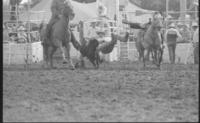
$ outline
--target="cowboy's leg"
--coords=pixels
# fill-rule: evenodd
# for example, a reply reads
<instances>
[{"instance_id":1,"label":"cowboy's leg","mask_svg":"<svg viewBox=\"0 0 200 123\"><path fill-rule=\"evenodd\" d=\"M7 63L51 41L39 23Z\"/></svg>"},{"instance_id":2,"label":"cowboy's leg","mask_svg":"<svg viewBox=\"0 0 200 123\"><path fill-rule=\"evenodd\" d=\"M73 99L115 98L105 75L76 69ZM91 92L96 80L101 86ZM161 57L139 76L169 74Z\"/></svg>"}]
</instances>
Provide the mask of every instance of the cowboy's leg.
<instances>
[{"instance_id":1,"label":"cowboy's leg","mask_svg":"<svg viewBox=\"0 0 200 123\"><path fill-rule=\"evenodd\" d=\"M175 53L176 49L176 44L174 44L173 49L173 63L175 63L176 55L176 51Z\"/></svg>"},{"instance_id":2,"label":"cowboy's leg","mask_svg":"<svg viewBox=\"0 0 200 123\"><path fill-rule=\"evenodd\" d=\"M199 48L198 43L195 44L194 53L194 63L197 64L199 63Z\"/></svg>"},{"instance_id":3,"label":"cowboy's leg","mask_svg":"<svg viewBox=\"0 0 200 123\"><path fill-rule=\"evenodd\" d=\"M169 60L171 64L172 62L172 46L170 45L168 45Z\"/></svg>"}]
</instances>

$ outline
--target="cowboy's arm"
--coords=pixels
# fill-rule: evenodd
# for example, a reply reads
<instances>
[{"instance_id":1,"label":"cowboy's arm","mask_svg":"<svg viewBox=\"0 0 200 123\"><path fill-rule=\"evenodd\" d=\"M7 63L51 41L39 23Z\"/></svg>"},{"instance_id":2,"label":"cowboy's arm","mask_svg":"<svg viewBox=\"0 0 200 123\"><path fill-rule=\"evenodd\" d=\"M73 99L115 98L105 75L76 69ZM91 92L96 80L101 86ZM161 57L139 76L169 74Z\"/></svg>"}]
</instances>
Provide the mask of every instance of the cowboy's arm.
<instances>
[{"instance_id":1,"label":"cowboy's arm","mask_svg":"<svg viewBox=\"0 0 200 123\"><path fill-rule=\"evenodd\" d=\"M176 30L176 31L178 38L182 39L182 37L178 30Z\"/></svg>"}]
</instances>

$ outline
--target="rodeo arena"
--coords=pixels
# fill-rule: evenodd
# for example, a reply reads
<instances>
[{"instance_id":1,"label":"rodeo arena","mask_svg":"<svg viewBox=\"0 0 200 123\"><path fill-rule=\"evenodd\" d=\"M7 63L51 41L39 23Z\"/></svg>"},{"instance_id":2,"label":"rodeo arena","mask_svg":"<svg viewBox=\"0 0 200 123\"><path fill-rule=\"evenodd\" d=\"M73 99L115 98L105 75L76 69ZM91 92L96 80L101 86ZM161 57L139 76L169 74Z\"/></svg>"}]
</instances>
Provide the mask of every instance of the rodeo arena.
<instances>
[{"instance_id":1,"label":"rodeo arena","mask_svg":"<svg viewBox=\"0 0 200 123\"><path fill-rule=\"evenodd\" d=\"M165 0L165 7L164 11L146 9L130 1L144 2L144 0L3 0L3 122L94 122L189 122L199 122L199 29L199 0L178 0L180 9L179 11L173 10L170 3L176 0ZM153 0L158 2L164 0Z\"/></svg>"}]
</instances>

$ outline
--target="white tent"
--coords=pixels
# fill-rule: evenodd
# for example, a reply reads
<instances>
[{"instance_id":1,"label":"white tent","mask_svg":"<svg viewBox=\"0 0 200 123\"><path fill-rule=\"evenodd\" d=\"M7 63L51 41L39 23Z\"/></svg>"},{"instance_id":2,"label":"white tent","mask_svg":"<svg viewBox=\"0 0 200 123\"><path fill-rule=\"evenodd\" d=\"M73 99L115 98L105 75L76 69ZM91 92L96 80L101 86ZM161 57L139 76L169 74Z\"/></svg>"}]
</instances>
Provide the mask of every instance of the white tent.
<instances>
[{"instance_id":1,"label":"white tent","mask_svg":"<svg viewBox=\"0 0 200 123\"><path fill-rule=\"evenodd\" d=\"M134 14L136 13L130 13L126 16L128 16L128 20L133 21L131 22L145 23L149 21L149 18L152 18L152 14L150 14L154 12L155 11L147 10L143 9L129 2L128 3L125 7L125 11L129 12L133 12L140 11L143 13L148 13L146 14L142 14L137 16L137 15Z\"/></svg>"},{"instance_id":2,"label":"white tent","mask_svg":"<svg viewBox=\"0 0 200 123\"><path fill-rule=\"evenodd\" d=\"M74 9L75 14L75 18L71 21L76 23L79 22L80 20L84 20L97 17L96 12L96 3L88 3L88 4L76 2L75 1L71 1L72 5ZM34 7L29 11L31 11L30 20L40 21L42 20L49 21L49 20L51 16L51 12L50 8L51 6L52 0L43 0ZM28 14L29 13L25 12L21 14L20 17L21 20L28 20Z\"/></svg>"}]
</instances>

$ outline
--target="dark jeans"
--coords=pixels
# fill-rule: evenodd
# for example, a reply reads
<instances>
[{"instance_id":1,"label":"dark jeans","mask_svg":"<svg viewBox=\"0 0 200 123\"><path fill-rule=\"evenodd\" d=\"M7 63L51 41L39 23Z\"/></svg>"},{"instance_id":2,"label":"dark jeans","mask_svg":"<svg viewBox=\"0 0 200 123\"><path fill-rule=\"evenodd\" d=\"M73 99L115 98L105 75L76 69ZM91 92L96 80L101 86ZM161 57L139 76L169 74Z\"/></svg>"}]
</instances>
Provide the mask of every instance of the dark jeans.
<instances>
[{"instance_id":1,"label":"dark jeans","mask_svg":"<svg viewBox=\"0 0 200 123\"><path fill-rule=\"evenodd\" d=\"M195 64L199 64L199 43L195 43L194 54L194 62Z\"/></svg>"},{"instance_id":2,"label":"dark jeans","mask_svg":"<svg viewBox=\"0 0 200 123\"><path fill-rule=\"evenodd\" d=\"M175 56L176 44L171 44L169 45L168 43L168 47L169 57L170 63L173 63L171 64L175 63Z\"/></svg>"}]
</instances>

